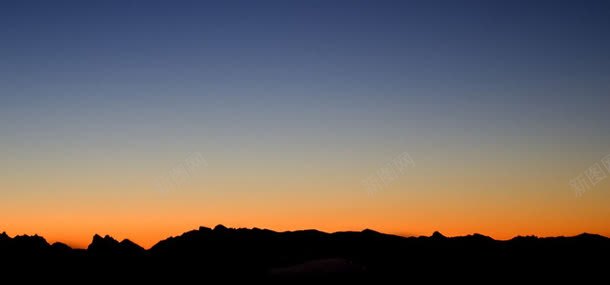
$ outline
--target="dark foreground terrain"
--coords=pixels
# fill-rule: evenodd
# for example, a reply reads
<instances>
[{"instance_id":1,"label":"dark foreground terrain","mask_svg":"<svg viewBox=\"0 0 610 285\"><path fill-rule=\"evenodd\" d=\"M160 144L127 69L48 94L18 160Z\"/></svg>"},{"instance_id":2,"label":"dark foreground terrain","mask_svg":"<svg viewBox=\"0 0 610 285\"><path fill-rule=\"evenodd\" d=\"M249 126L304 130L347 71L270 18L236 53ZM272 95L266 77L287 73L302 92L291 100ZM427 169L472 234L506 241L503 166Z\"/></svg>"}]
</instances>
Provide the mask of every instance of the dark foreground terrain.
<instances>
[{"instance_id":1,"label":"dark foreground terrain","mask_svg":"<svg viewBox=\"0 0 610 285\"><path fill-rule=\"evenodd\" d=\"M539 238L535 237L516 237L507 241L499 241L479 234L448 238L437 232L429 237L400 237L371 231L326 233L314 230L282 232L260 229L230 229L220 225L212 229L204 227L161 241L147 251L129 240L118 241L108 236L103 237L96 235L87 249L73 249L61 243L48 244L41 236L17 236L12 238L4 233L0 235L0 274L5 277L16 277L23 281L44 280L109 281L117 284L127 280L144 281L158 281L208 283L219 281L268 279L289 280L311 280L344 279L360 281L398 280L402 283L416 283L442 281L474 281L494 283L505 281L523 282L536 280L541 282L575 280L578 284L598 279L606 281L610 273L610 240L603 236L587 234L570 237Z\"/></svg>"}]
</instances>

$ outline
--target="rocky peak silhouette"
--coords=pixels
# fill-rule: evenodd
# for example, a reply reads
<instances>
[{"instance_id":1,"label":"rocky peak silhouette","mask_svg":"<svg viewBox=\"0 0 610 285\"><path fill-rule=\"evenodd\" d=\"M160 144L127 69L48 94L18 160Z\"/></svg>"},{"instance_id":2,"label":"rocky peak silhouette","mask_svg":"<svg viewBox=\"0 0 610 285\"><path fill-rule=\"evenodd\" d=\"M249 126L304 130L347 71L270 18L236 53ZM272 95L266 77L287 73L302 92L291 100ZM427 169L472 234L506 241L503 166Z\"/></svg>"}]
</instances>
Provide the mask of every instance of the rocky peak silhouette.
<instances>
[{"instance_id":1,"label":"rocky peak silhouette","mask_svg":"<svg viewBox=\"0 0 610 285\"><path fill-rule=\"evenodd\" d=\"M204 227L162 240L147 251L127 238L120 242L108 235L94 235L91 243L86 250L72 249L67 245L57 242L50 245L43 237L22 235L12 238L5 233L0 234L0 262L14 261L3 267L3 272L10 272L10 267L28 262L30 270L56 269L56 272L64 272L68 269L111 277L126 276L142 278L172 277L195 278L203 275L229 278L244 277L284 278L308 276L348 276L357 280L364 278L394 276L429 277L428 272L472 272L472 268L504 276L525 276L530 273L545 277L554 272L578 272L585 269L589 273L604 272L607 263L579 263L583 260L605 260L610 254L610 238L586 233L573 237L539 238L534 236L518 237L505 241L498 241L480 234L457 237L447 237L436 231L429 237L409 238L386 234L367 229L360 232L345 232L329 233L313 230L278 232L266 229L236 229L218 225L212 229ZM528 268L536 268L535 272L524 270Z\"/></svg>"},{"instance_id":2,"label":"rocky peak silhouette","mask_svg":"<svg viewBox=\"0 0 610 285\"><path fill-rule=\"evenodd\" d=\"M136 255L144 253L145 251L142 247L134 243L127 239L122 240L124 241L119 242L111 236L107 235L102 237L96 233L93 237L91 244L87 247L87 252L93 255Z\"/></svg>"},{"instance_id":3,"label":"rocky peak silhouette","mask_svg":"<svg viewBox=\"0 0 610 285\"><path fill-rule=\"evenodd\" d=\"M443 234L437 231L436 231L432 234L431 239L436 240L445 240L446 238Z\"/></svg>"}]
</instances>

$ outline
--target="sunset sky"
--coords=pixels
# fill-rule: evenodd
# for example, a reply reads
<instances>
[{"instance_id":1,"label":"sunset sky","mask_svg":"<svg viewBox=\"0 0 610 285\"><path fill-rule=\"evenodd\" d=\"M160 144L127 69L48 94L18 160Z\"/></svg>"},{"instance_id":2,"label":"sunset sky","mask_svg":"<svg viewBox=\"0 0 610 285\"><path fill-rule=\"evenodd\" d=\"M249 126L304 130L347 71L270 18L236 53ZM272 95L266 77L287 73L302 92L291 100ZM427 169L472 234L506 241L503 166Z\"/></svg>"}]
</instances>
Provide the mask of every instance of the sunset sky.
<instances>
[{"instance_id":1,"label":"sunset sky","mask_svg":"<svg viewBox=\"0 0 610 285\"><path fill-rule=\"evenodd\" d=\"M0 230L10 235L36 234L77 247L86 247L95 233L127 238L147 248L166 237L204 226L257 227L278 230L317 229L328 231L371 229L401 235L430 235L435 229L448 236L480 233L504 240L517 235L557 236L590 232L610 236L610 168L610 97L610 1L146 1L0 1ZM587 184L578 191L571 182L578 177ZM396 164L407 155L411 159L407 166Z\"/></svg>"}]
</instances>

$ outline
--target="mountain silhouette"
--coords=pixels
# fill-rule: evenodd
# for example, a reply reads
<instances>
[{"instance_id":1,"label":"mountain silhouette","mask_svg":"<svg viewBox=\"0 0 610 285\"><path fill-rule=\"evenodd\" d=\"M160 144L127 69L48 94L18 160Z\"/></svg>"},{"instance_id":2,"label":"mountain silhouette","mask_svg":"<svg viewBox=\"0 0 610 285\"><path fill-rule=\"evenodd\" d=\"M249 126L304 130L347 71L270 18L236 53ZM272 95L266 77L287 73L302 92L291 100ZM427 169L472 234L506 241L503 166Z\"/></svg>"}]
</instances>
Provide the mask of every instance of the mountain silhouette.
<instances>
[{"instance_id":1,"label":"mountain silhouette","mask_svg":"<svg viewBox=\"0 0 610 285\"><path fill-rule=\"evenodd\" d=\"M28 264L28 270L51 270L58 278L65 277L68 271L95 277L101 280L127 276L139 280L155 280L159 278L171 278L175 280L189 280L202 277L230 279L277 279L282 280L335 278L359 281L366 280L374 281L383 278L427 278L431 280L473 280L485 281L486 275L503 276L503 280L517 280L530 276L551 280L555 277L586 272L585 279L603 275L609 264L610 248L610 239L603 236L585 233L574 237L560 237L540 238L533 236L520 236L502 242L480 234L455 237L447 237L436 231L429 237L404 237L386 234L367 229L360 232L343 232L327 233L315 230L307 230L280 232L264 229L228 228L220 224L212 229L204 227L162 240L147 250L126 239L120 242L110 236L95 235L87 249L73 249L62 243L49 244L43 237L22 235L11 238L7 233L0 234L0 256L1 268L8 272L22 264Z\"/></svg>"},{"instance_id":2,"label":"mountain silhouette","mask_svg":"<svg viewBox=\"0 0 610 285\"><path fill-rule=\"evenodd\" d=\"M122 240L124 241L119 242L113 238L108 235L102 238L102 237L96 234L93 239L90 245L88 246L87 251L90 255L101 256L136 256L141 255L145 253L145 249L127 239Z\"/></svg>"}]
</instances>

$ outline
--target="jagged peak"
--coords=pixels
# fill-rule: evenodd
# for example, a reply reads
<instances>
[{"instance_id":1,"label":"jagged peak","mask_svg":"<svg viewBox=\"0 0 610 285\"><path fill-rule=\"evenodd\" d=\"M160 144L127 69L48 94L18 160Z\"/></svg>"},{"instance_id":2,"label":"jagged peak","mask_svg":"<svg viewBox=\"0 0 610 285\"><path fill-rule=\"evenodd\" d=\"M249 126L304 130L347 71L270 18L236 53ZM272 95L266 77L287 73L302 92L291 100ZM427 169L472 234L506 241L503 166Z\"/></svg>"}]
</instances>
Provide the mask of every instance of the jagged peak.
<instances>
[{"instance_id":1,"label":"jagged peak","mask_svg":"<svg viewBox=\"0 0 610 285\"><path fill-rule=\"evenodd\" d=\"M135 243L128 239L124 239L119 243L122 244L135 244Z\"/></svg>"},{"instance_id":2,"label":"jagged peak","mask_svg":"<svg viewBox=\"0 0 610 285\"><path fill-rule=\"evenodd\" d=\"M214 227L214 231L224 231L228 230L228 228L221 224L219 224Z\"/></svg>"},{"instance_id":3,"label":"jagged peak","mask_svg":"<svg viewBox=\"0 0 610 285\"><path fill-rule=\"evenodd\" d=\"M55 242L50 246L57 249L65 250L69 250L73 249L69 246L61 242Z\"/></svg>"},{"instance_id":4,"label":"jagged peak","mask_svg":"<svg viewBox=\"0 0 610 285\"><path fill-rule=\"evenodd\" d=\"M367 228L363 230L362 229L362 233L369 234L378 234L380 233L376 231L368 228Z\"/></svg>"},{"instance_id":5,"label":"jagged peak","mask_svg":"<svg viewBox=\"0 0 610 285\"><path fill-rule=\"evenodd\" d=\"M127 248L134 249L144 251L145 249L139 245L135 243L128 239L124 239L119 243L122 247Z\"/></svg>"},{"instance_id":6,"label":"jagged peak","mask_svg":"<svg viewBox=\"0 0 610 285\"><path fill-rule=\"evenodd\" d=\"M116 239L115 239L111 236L107 234L102 237L101 235L97 234L96 233L93 237L94 242L96 240L109 240L116 241Z\"/></svg>"},{"instance_id":7,"label":"jagged peak","mask_svg":"<svg viewBox=\"0 0 610 285\"><path fill-rule=\"evenodd\" d=\"M584 232L574 237L580 238L595 239L606 239L608 238L601 235Z\"/></svg>"},{"instance_id":8,"label":"jagged peak","mask_svg":"<svg viewBox=\"0 0 610 285\"><path fill-rule=\"evenodd\" d=\"M447 237L438 231L435 231L431 236L431 238L436 239L446 239Z\"/></svg>"},{"instance_id":9,"label":"jagged peak","mask_svg":"<svg viewBox=\"0 0 610 285\"><path fill-rule=\"evenodd\" d=\"M15 238L22 239L42 240L45 240L44 237L37 235L38 234L30 235L25 234L23 235L19 235L15 236Z\"/></svg>"}]
</instances>

